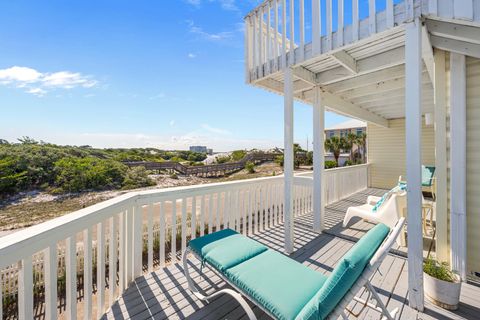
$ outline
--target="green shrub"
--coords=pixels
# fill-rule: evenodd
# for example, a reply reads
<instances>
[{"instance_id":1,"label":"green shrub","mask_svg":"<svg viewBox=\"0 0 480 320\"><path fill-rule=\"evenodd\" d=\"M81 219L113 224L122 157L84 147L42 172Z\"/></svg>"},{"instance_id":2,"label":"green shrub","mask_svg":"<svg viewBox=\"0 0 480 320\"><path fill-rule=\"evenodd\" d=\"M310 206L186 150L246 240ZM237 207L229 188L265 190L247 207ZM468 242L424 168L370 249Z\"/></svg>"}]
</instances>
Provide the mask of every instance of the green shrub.
<instances>
[{"instance_id":1,"label":"green shrub","mask_svg":"<svg viewBox=\"0 0 480 320\"><path fill-rule=\"evenodd\" d=\"M423 271L427 274L437 279L449 282L455 282L455 277L454 273L450 270L448 263L445 262L441 263L433 259L429 258L430 259L426 259L423 265Z\"/></svg>"},{"instance_id":2,"label":"green shrub","mask_svg":"<svg viewBox=\"0 0 480 320\"><path fill-rule=\"evenodd\" d=\"M284 156L282 155L280 155L275 158L275 162L282 167L283 167L284 163Z\"/></svg>"},{"instance_id":3,"label":"green shrub","mask_svg":"<svg viewBox=\"0 0 480 320\"><path fill-rule=\"evenodd\" d=\"M148 171L144 167L140 166L138 167L134 167L127 170L123 183L123 189L132 189L156 185L156 182L148 176Z\"/></svg>"},{"instance_id":4,"label":"green shrub","mask_svg":"<svg viewBox=\"0 0 480 320\"><path fill-rule=\"evenodd\" d=\"M231 158L228 156L220 156L216 158L216 160L217 164L221 164L226 163L231 161Z\"/></svg>"},{"instance_id":5,"label":"green shrub","mask_svg":"<svg viewBox=\"0 0 480 320\"><path fill-rule=\"evenodd\" d=\"M248 173L252 174L255 173L255 164L253 162L249 161L247 161L245 165L245 169L246 169Z\"/></svg>"},{"instance_id":6,"label":"green shrub","mask_svg":"<svg viewBox=\"0 0 480 320\"><path fill-rule=\"evenodd\" d=\"M331 160L326 160L324 164L325 169L328 169L337 167L337 165L335 161Z\"/></svg>"},{"instance_id":7,"label":"green shrub","mask_svg":"<svg viewBox=\"0 0 480 320\"><path fill-rule=\"evenodd\" d=\"M173 179L177 180L178 179L178 175L176 173L172 173L170 176L171 179Z\"/></svg>"},{"instance_id":8,"label":"green shrub","mask_svg":"<svg viewBox=\"0 0 480 320\"><path fill-rule=\"evenodd\" d=\"M350 160L346 160L344 164L344 166L352 166L354 163Z\"/></svg>"},{"instance_id":9,"label":"green shrub","mask_svg":"<svg viewBox=\"0 0 480 320\"><path fill-rule=\"evenodd\" d=\"M244 150L235 150L237 151L233 151L231 155L231 159L236 162L237 162L244 158L247 154L248 153Z\"/></svg>"},{"instance_id":10,"label":"green shrub","mask_svg":"<svg viewBox=\"0 0 480 320\"><path fill-rule=\"evenodd\" d=\"M99 159L92 157L81 158L67 157L55 162L56 177L55 182L57 192L79 192L87 190L96 190L117 189L122 187L125 179L126 166L113 160Z\"/></svg>"}]
</instances>

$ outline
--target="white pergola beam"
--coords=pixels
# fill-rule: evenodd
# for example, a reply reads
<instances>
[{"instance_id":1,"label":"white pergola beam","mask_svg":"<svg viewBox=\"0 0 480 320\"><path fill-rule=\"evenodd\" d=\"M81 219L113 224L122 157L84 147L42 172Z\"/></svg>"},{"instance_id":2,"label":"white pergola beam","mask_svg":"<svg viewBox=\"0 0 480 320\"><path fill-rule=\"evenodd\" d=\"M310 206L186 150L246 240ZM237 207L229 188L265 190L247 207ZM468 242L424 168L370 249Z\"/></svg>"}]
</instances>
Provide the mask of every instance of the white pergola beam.
<instances>
[{"instance_id":1,"label":"white pergola beam","mask_svg":"<svg viewBox=\"0 0 480 320\"><path fill-rule=\"evenodd\" d=\"M466 211L466 73L465 56L454 53L450 53L450 73L451 78L450 85L450 136L451 140L450 157L452 165L450 169L450 215L451 253L452 269L459 274L463 281L466 279L466 248L467 244Z\"/></svg>"},{"instance_id":2,"label":"white pergola beam","mask_svg":"<svg viewBox=\"0 0 480 320\"><path fill-rule=\"evenodd\" d=\"M328 109L340 114L344 115L365 121L372 123L385 128L388 128L389 125L388 120L374 113L360 107L350 102L343 99L342 98L327 91L322 91L322 102Z\"/></svg>"},{"instance_id":3,"label":"white pergola beam","mask_svg":"<svg viewBox=\"0 0 480 320\"><path fill-rule=\"evenodd\" d=\"M317 83L316 74L302 66L293 69L293 73L294 77L300 79L313 86L317 85Z\"/></svg>"},{"instance_id":4,"label":"white pergola beam","mask_svg":"<svg viewBox=\"0 0 480 320\"><path fill-rule=\"evenodd\" d=\"M433 84L434 80L434 64L433 49L430 41L430 37L427 30L426 26L422 25L422 57L429 75L430 80Z\"/></svg>"},{"instance_id":5,"label":"white pergola beam","mask_svg":"<svg viewBox=\"0 0 480 320\"><path fill-rule=\"evenodd\" d=\"M468 43L463 41L441 37L431 35L431 42L434 47L442 50L449 51L460 54L470 56L477 58L480 58L480 44L472 43Z\"/></svg>"},{"instance_id":6,"label":"white pergola beam","mask_svg":"<svg viewBox=\"0 0 480 320\"><path fill-rule=\"evenodd\" d=\"M422 48L421 25L420 19L415 19L414 21L406 25L405 54L405 69L406 73L405 86L406 140L406 169L407 175L408 249L408 265L409 299L411 307L420 311L424 310L423 277L423 247L422 224L421 163L421 137L422 119L421 106L422 92L421 83L422 61Z\"/></svg>"},{"instance_id":7,"label":"white pergola beam","mask_svg":"<svg viewBox=\"0 0 480 320\"><path fill-rule=\"evenodd\" d=\"M340 50L340 51L334 53L330 56L334 59L341 65L353 74L357 74L358 73L357 68L357 64L355 59L345 51L344 50Z\"/></svg>"},{"instance_id":8,"label":"white pergola beam","mask_svg":"<svg viewBox=\"0 0 480 320\"><path fill-rule=\"evenodd\" d=\"M293 183L294 165L293 136L294 132L293 128L294 124L294 115L293 106L294 102L293 83L293 70L287 66L284 70L285 81L284 79L284 208L285 230L285 250L288 254L293 252L294 246L294 227L293 204Z\"/></svg>"},{"instance_id":9,"label":"white pergola beam","mask_svg":"<svg viewBox=\"0 0 480 320\"><path fill-rule=\"evenodd\" d=\"M362 59L356 61L357 69L357 74L353 74L342 66L325 71L317 74L316 82L321 85L325 85L351 78L359 75L366 74L388 68L403 64L405 59L405 51L403 47L400 47Z\"/></svg>"},{"instance_id":10,"label":"white pergola beam","mask_svg":"<svg viewBox=\"0 0 480 320\"><path fill-rule=\"evenodd\" d=\"M313 115L313 181L313 213L314 217L313 228L315 232L321 232L324 228L324 211L325 213L324 190L324 143L325 136L324 127L324 116L325 110L324 105L322 102L322 92L320 87L316 86L313 90L314 92Z\"/></svg>"},{"instance_id":11,"label":"white pergola beam","mask_svg":"<svg viewBox=\"0 0 480 320\"><path fill-rule=\"evenodd\" d=\"M434 59L434 101L435 107L434 111L435 123L435 148L436 202L436 256L439 261L446 262L450 262L448 251L448 227L447 194L447 155L445 151L447 150L446 119L446 80L445 57L445 52L441 50L435 50Z\"/></svg>"},{"instance_id":12,"label":"white pergola beam","mask_svg":"<svg viewBox=\"0 0 480 320\"><path fill-rule=\"evenodd\" d=\"M431 35L456 40L480 44L480 32L478 31L478 27L467 25L463 25L456 23L452 23L443 21L427 19L426 22L426 26Z\"/></svg>"}]
</instances>

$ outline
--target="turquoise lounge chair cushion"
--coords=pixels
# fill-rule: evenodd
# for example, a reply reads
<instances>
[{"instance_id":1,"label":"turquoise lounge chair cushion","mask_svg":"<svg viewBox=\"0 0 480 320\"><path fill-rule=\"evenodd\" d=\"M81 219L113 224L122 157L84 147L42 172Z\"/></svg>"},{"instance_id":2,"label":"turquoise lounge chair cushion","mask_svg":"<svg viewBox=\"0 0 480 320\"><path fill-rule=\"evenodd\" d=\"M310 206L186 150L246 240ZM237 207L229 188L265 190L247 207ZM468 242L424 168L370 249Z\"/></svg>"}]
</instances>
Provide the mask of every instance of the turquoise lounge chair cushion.
<instances>
[{"instance_id":1,"label":"turquoise lounge chair cushion","mask_svg":"<svg viewBox=\"0 0 480 320\"><path fill-rule=\"evenodd\" d=\"M294 260L283 255L273 250L269 250L225 271L225 273L228 279L255 301L278 319L296 319L301 310L322 287L327 279L326 277Z\"/></svg>"},{"instance_id":2,"label":"turquoise lounge chair cushion","mask_svg":"<svg viewBox=\"0 0 480 320\"><path fill-rule=\"evenodd\" d=\"M188 246L204 261L206 261L218 270L222 272L247 260L267 250L267 247L230 229L226 229L203 236L190 241Z\"/></svg>"},{"instance_id":3,"label":"turquoise lounge chair cushion","mask_svg":"<svg viewBox=\"0 0 480 320\"><path fill-rule=\"evenodd\" d=\"M428 166L422 165L422 186L426 187L430 187L432 185L434 173L435 173L435 167L433 166Z\"/></svg>"},{"instance_id":4,"label":"turquoise lounge chair cushion","mask_svg":"<svg viewBox=\"0 0 480 320\"><path fill-rule=\"evenodd\" d=\"M363 236L347 253L339 262L323 286L319 291L304 308L299 316L299 319L325 319L345 295L350 290L365 268L388 234L390 230L385 224L378 224Z\"/></svg>"}]
</instances>

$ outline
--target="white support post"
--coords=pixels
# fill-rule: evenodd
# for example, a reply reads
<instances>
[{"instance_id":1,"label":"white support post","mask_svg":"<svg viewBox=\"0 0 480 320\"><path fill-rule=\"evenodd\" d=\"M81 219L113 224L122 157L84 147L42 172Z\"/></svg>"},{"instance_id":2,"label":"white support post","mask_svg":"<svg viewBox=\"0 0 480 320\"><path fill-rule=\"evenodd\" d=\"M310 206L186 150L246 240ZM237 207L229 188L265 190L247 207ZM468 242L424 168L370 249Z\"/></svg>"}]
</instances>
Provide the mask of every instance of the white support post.
<instances>
[{"instance_id":1,"label":"white support post","mask_svg":"<svg viewBox=\"0 0 480 320\"><path fill-rule=\"evenodd\" d=\"M313 120L313 163L314 167L313 174L313 213L314 217L313 228L315 232L321 232L324 228L324 189L323 185L324 167L324 115L325 109L322 103L321 88L317 85L314 89Z\"/></svg>"},{"instance_id":2,"label":"white support post","mask_svg":"<svg viewBox=\"0 0 480 320\"><path fill-rule=\"evenodd\" d=\"M359 20L360 22L359 15L359 0L352 0L352 40L353 42L358 40L359 38Z\"/></svg>"},{"instance_id":3,"label":"white support post","mask_svg":"<svg viewBox=\"0 0 480 320\"><path fill-rule=\"evenodd\" d=\"M338 0L338 18L337 37L337 47L339 47L343 46L344 42L344 4L345 0Z\"/></svg>"},{"instance_id":4,"label":"white support post","mask_svg":"<svg viewBox=\"0 0 480 320\"><path fill-rule=\"evenodd\" d=\"M281 53L282 61L282 68L286 68L287 66L287 52L286 54L287 49L286 45L287 39L287 30L286 26L287 22L287 15L286 0L282 0L282 55Z\"/></svg>"},{"instance_id":5,"label":"white support post","mask_svg":"<svg viewBox=\"0 0 480 320\"><path fill-rule=\"evenodd\" d=\"M450 160L453 165L450 167L450 202L451 218L450 216L451 252L452 270L458 273L464 281L466 278L466 247L467 243L466 210L466 73L465 56L457 53L450 53L451 86L450 87L450 131L451 137Z\"/></svg>"},{"instance_id":6,"label":"white support post","mask_svg":"<svg viewBox=\"0 0 480 320\"><path fill-rule=\"evenodd\" d=\"M271 70L271 43L272 45L271 38L271 11L270 2L267 2L267 18L266 43L266 66L267 74L270 74Z\"/></svg>"},{"instance_id":7,"label":"white support post","mask_svg":"<svg viewBox=\"0 0 480 320\"><path fill-rule=\"evenodd\" d=\"M291 0L289 1L290 7L289 14L290 12L289 21L289 27L290 25L289 32L290 37L289 40L289 59L288 64L290 65L294 65L295 63L295 15L294 2L295 1Z\"/></svg>"},{"instance_id":8,"label":"white support post","mask_svg":"<svg viewBox=\"0 0 480 320\"><path fill-rule=\"evenodd\" d=\"M293 205L293 179L294 171L293 135L294 115L293 106L294 102L293 95L293 72L291 68L286 68L284 74L284 167L285 193L284 197L285 204L284 208L285 224L285 251L292 254L294 246L294 228Z\"/></svg>"},{"instance_id":9,"label":"white support post","mask_svg":"<svg viewBox=\"0 0 480 320\"><path fill-rule=\"evenodd\" d=\"M447 148L446 137L446 99L445 52L441 50L435 50L434 57L434 83L435 117L435 163L436 171L435 170L436 179L436 243L435 247L436 251L436 258L440 261L445 262L449 262L448 247L448 233L447 198L447 157L446 152Z\"/></svg>"},{"instance_id":10,"label":"white support post","mask_svg":"<svg viewBox=\"0 0 480 320\"><path fill-rule=\"evenodd\" d=\"M423 247L422 224L421 165L421 132L422 122L421 112L422 90L422 56L421 23L418 18L414 22L410 23L406 26L405 55L405 102L406 124L406 154L407 188L408 234L408 264L409 272L408 276L409 284L409 299L411 307L423 312L424 305L423 282Z\"/></svg>"}]
</instances>

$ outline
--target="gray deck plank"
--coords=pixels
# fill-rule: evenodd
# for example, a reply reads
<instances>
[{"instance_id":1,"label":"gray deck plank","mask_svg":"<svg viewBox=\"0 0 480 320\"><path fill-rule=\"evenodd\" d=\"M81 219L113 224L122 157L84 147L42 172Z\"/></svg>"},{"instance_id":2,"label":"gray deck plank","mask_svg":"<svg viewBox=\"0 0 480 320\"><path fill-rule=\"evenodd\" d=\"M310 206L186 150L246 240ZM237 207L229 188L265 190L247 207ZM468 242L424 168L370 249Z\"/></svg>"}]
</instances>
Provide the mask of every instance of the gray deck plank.
<instances>
[{"instance_id":1,"label":"gray deck plank","mask_svg":"<svg viewBox=\"0 0 480 320\"><path fill-rule=\"evenodd\" d=\"M219 296L208 303L200 301L188 291L182 266L177 263L138 278L104 315L103 319L191 319L246 319L244 311L235 300L226 295ZM343 256L374 224L354 218L347 229L341 225L346 209L350 206L364 203L368 195L381 195L385 191L378 189L369 189L353 195L326 208L326 231L320 235L312 231L313 216L309 214L295 218L295 251L290 257L319 272L328 275ZM408 266L405 258L393 254L388 256L371 280L389 310L399 307L400 311L400 319L476 319L480 313L480 288L469 284L463 285L460 309L455 312L445 311L426 301L426 313L419 313L408 306ZM209 293L228 286L213 272L204 267L203 274L199 273L200 263L194 259L191 263L192 269L192 276L199 288ZM282 253L284 225L280 224L252 236L256 240ZM358 319L381 319L378 313L364 310ZM271 319L267 314L251 304L258 319ZM355 311L360 309L359 303L351 303L349 307ZM359 294L365 296L364 292L360 290Z\"/></svg>"}]
</instances>

